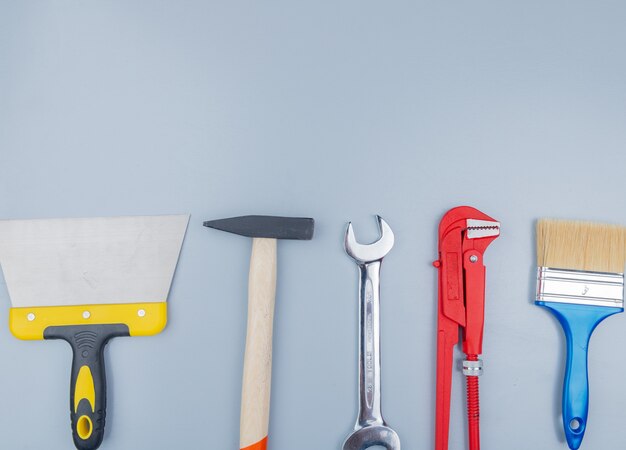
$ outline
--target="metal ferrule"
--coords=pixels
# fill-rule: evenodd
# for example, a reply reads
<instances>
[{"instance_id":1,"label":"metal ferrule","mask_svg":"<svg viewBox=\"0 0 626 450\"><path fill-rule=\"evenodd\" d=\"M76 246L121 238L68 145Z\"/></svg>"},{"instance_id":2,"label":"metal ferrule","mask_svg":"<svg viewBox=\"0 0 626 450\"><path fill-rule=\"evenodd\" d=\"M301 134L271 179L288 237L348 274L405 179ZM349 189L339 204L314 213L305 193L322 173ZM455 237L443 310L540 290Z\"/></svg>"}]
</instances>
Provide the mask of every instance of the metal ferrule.
<instances>
[{"instance_id":1,"label":"metal ferrule","mask_svg":"<svg viewBox=\"0 0 626 450\"><path fill-rule=\"evenodd\" d=\"M483 369L482 360L473 361L465 360L463 362L463 374L466 376L478 376L482 375Z\"/></svg>"},{"instance_id":2,"label":"metal ferrule","mask_svg":"<svg viewBox=\"0 0 626 450\"><path fill-rule=\"evenodd\" d=\"M537 275L537 297L538 301L623 308L624 304L624 273L609 273L558 269L543 267L539 267Z\"/></svg>"}]
</instances>

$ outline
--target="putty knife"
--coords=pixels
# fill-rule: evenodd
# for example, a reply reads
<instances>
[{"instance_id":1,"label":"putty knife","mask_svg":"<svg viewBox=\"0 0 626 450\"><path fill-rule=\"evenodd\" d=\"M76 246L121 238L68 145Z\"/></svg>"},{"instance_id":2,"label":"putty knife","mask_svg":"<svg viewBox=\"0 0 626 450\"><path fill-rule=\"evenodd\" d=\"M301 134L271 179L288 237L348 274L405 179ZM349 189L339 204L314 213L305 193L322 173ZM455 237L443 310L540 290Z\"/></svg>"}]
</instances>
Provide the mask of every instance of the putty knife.
<instances>
[{"instance_id":1,"label":"putty knife","mask_svg":"<svg viewBox=\"0 0 626 450\"><path fill-rule=\"evenodd\" d=\"M103 354L107 341L116 336L145 336L159 333L165 327L167 316L166 301L189 219L188 215L26 220L0 220L0 260L12 305L9 318L11 332L20 339L63 339L71 345L73 352L70 393L70 412L74 444L80 450L93 450L99 447L103 439L106 410L106 386Z\"/></svg>"}]
</instances>

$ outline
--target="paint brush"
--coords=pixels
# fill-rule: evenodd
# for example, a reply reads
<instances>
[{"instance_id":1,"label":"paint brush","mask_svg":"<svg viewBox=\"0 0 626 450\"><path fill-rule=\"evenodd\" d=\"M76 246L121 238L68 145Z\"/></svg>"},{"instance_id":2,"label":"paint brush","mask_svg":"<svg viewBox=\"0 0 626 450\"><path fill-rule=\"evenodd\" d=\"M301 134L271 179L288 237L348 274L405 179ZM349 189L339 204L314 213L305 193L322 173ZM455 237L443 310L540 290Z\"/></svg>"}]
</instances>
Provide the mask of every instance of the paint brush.
<instances>
[{"instance_id":1,"label":"paint brush","mask_svg":"<svg viewBox=\"0 0 626 450\"><path fill-rule=\"evenodd\" d=\"M624 300L624 267L626 260L626 228L621 226L575 221L543 219L537 222L537 257L538 263L536 304L545 307L555 315L564 330L567 344L567 354L562 399L562 417L565 434L569 448L574 450L580 447L587 425L589 393L587 358L589 341L592 333L600 322L611 315L623 312Z\"/></svg>"}]
</instances>

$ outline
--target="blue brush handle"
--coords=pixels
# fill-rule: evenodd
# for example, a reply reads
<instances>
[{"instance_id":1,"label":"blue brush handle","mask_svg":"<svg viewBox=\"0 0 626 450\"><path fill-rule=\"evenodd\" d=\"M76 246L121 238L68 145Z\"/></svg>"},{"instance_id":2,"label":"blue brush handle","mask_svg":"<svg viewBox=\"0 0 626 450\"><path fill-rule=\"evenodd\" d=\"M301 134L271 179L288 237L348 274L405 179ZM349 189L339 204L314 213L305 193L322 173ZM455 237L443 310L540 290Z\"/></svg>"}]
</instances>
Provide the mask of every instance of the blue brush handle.
<instances>
[{"instance_id":1,"label":"blue brush handle","mask_svg":"<svg viewBox=\"0 0 626 450\"><path fill-rule=\"evenodd\" d=\"M567 356L564 380L562 402L562 413L565 435L570 449L575 450L579 448L583 439L587 424L589 388L588 381L587 355L589 342L591 335L598 324L607 317L617 313L623 312L623 308L606 307L537 301L536 304L545 307L555 315L561 324L565 334L567 343Z\"/></svg>"}]
</instances>

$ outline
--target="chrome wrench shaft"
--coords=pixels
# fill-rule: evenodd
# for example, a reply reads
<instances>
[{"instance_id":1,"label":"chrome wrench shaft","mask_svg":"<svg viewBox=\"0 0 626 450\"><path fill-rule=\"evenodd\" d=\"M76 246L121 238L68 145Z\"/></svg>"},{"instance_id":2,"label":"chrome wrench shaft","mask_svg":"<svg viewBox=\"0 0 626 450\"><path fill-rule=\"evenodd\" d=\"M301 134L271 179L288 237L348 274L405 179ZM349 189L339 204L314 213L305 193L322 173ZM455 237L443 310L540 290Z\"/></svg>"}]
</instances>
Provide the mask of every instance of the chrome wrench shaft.
<instances>
[{"instance_id":1,"label":"chrome wrench shaft","mask_svg":"<svg viewBox=\"0 0 626 450\"><path fill-rule=\"evenodd\" d=\"M359 312L360 317L359 326L360 337L359 346L359 415L357 422L358 426L365 426L373 424L383 424L381 408L380 379L380 372L381 368L380 359L380 269L381 265L379 261L359 266L360 275L359 284L360 299Z\"/></svg>"}]
</instances>

